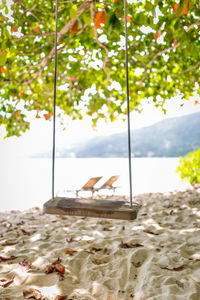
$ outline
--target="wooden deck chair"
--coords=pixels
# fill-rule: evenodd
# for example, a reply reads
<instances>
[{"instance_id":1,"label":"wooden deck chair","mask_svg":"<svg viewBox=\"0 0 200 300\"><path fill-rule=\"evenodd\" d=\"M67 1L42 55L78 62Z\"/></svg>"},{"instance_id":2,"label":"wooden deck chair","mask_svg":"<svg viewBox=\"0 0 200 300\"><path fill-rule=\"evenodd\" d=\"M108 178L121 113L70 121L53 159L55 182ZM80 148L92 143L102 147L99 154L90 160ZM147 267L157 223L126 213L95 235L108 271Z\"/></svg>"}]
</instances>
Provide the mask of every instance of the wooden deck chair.
<instances>
[{"instance_id":1,"label":"wooden deck chair","mask_svg":"<svg viewBox=\"0 0 200 300\"><path fill-rule=\"evenodd\" d=\"M114 186L113 187L113 183L118 180L118 178L121 176L111 176L101 187L97 188L94 189L95 193L97 191L99 191L103 189L109 189L113 190L113 193L115 193L115 189L118 187Z\"/></svg>"},{"instance_id":2,"label":"wooden deck chair","mask_svg":"<svg viewBox=\"0 0 200 300\"><path fill-rule=\"evenodd\" d=\"M74 190L68 190L65 192L76 192L76 197L78 197L79 192L84 191L90 191L92 192L92 196L95 190L94 185L95 187L95 185L102 177L102 176L100 177L93 177L88 180L80 189Z\"/></svg>"}]
</instances>

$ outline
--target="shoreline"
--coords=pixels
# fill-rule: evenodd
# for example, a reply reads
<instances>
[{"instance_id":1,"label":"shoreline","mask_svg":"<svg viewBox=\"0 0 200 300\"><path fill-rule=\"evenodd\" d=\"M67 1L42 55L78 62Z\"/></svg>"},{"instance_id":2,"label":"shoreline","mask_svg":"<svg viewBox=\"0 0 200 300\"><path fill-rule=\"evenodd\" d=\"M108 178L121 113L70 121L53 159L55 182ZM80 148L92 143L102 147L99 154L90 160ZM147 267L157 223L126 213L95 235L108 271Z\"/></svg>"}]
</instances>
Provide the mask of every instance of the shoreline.
<instances>
[{"instance_id":1,"label":"shoreline","mask_svg":"<svg viewBox=\"0 0 200 300\"><path fill-rule=\"evenodd\" d=\"M165 193L152 193L137 195L134 200L141 205L137 220L131 221L65 216L45 215L40 208L34 208L24 211L14 211L0 212L0 299L21 300L30 298L35 299L58 300L62 299L93 300L152 300L163 299L168 300L185 299L196 300L200 299L200 248L199 244L200 236L200 189L198 185L195 188L183 191L176 191Z\"/></svg>"}]
</instances>

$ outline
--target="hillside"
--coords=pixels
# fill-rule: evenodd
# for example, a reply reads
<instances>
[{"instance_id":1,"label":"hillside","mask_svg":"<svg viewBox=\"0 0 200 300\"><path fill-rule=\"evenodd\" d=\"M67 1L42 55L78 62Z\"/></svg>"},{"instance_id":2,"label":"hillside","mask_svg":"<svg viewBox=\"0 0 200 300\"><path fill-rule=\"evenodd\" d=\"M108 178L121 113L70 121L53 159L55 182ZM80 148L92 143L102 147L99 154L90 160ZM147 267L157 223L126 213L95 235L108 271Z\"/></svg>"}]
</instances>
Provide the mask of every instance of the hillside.
<instances>
[{"instance_id":1,"label":"hillside","mask_svg":"<svg viewBox=\"0 0 200 300\"><path fill-rule=\"evenodd\" d=\"M200 147L200 113L194 113L186 116L171 118L157 123L151 126L131 131L131 142L132 152L135 157L176 157L181 156ZM111 135L110 136L93 138L87 143L77 146L67 151L62 151L62 157L66 157L69 156L69 152L73 152L76 157L127 157L127 132L123 132L123 133Z\"/></svg>"}]
</instances>

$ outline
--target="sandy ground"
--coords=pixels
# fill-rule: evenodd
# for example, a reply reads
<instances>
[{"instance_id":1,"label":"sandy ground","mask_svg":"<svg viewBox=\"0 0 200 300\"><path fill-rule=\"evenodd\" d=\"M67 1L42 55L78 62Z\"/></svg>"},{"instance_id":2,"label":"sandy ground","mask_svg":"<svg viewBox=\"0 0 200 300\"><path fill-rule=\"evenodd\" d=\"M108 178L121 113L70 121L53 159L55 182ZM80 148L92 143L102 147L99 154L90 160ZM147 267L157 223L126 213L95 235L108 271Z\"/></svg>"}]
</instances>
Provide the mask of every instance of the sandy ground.
<instances>
[{"instance_id":1,"label":"sandy ground","mask_svg":"<svg viewBox=\"0 0 200 300\"><path fill-rule=\"evenodd\" d=\"M142 205L137 220L133 221L126 221L102 219L62 216L44 215L40 209L34 208L24 212L14 211L0 214L0 299L44 299L117 300L129 299L140 300L146 299L153 300L178 300L200 300L200 187L195 189L182 192L173 192L165 194L160 193L139 195L135 200Z\"/></svg>"}]
</instances>

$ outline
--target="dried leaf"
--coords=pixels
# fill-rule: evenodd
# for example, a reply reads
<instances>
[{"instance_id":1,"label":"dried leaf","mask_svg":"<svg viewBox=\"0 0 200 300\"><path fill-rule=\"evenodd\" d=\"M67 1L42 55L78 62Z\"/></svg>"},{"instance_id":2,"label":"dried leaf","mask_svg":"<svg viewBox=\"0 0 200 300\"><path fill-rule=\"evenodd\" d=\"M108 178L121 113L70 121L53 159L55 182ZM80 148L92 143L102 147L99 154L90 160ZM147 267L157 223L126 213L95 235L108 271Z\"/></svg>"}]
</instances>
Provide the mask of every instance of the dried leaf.
<instances>
[{"instance_id":1,"label":"dried leaf","mask_svg":"<svg viewBox=\"0 0 200 300\"><path fill-rule=\"evenodd\" d=\"M93 262L98 265L102 264L102 261L99 259L97 259Z\"/></svg>"},{"instance_id":2,"label":"dried leaf","mask_svg":"<svg viewBox=\"0 0 200 300\"><path fill-rule=\"evenodd\" d=\"M173 271L179 271L183 270L185 266L183 265L179 265L181 266L171 268L166 266L165 267L161 267L161 269Z\"/></svg>"},{"instance_id":3,"label":"dried leaf","mask_svg":"<svg viewBox=\"0 0 200 300\"><path fill-rule=\"evenodd\" d=\"M56 271L61 274L64 275L65 273L65 267L61 264L56 264L55 267Z\"/></svg>"},{"instance_id":4,"label":"dried leaf","mask_svg":"<svg viewBox=\"0 0 200 300\"><path fill-rule=\"evenodd\" d=\"M64 296L58 295L53 299L56 300L62 300L67 299L68 295L62 295Z\"/></svg>"},{"instance_id":5,"label":"dried leaf","mask_svg":"<svg viewBox=\"0 0 200 300\"><path fill-rule=\"evenodd\" d=\"M69 237L71 238L65 240L69 243L70 243L74 241L74 237Z\"/></svg>"},{"instance_id":6,"label":"dried leaf","mask_svg":"<svg viewBox=\"0 0 200 300\"><path fill-rule=\"evenodd\" d=\"M99 252L97 251L102 251L104 249L100 248L93 247L92 246L91 251Z\"/></svg>"},{"instance_id":7,"label":"dried leaf","mask_svg":"<svg viewBox=\"0 0 200 300\"><path fill-rule=\"evenodd\" d=\"M0 279L0 281L3 283L0 283L0 285L2 288L6 288L7 287L14 281L14 277L10 278L12 279L6 279L4 278Z\"/></svg>"},{"instance_id":8,"label":"dried leaf","mask_svg":"<svg viewBox=\"0 0 200 300\"><path fill-rule=\"evenodd\" d=\"M28 296L28 299L34 299L39 300L43 298L41 297L43 297L41 292L38 290L33 288L29 288L31 289L25 290L23 292L23 296L26 297Z\"/></svg>"},{"instance_id":9,"label":"dried leaf","mask_svg":"<svg viewBox=\"0 0 200 300\"><path fill-rule=\"evenodd\" d=\"M5 257L1 256L0 257L0 262L3 262L13 260L17 258L16 256Z\"/></svg>"},{"instance_id":10,"label":"dried leaf","mask_svg":"<svg viewBox=\"0 0 200 300\"><path fill-rule=\"evenodd\" d=\"M154 39L156 40L160 37L162 32L161 29L159 29L157 34L154 35Z\"/></svg>"},{"instance_id":11,"label":"dried leaf","mask_svg":"<svg viewBox=\"0 0 200 300\"><path fill-rule=\"evenodd\" d=\"M26 270L27 273L31 268L31 263L29 263L27 259L24 259L23 261L18 264Z\"/></svg>"},{"instance_id":12,"label":"dried leaf","mask_svg":"<svg viewBox=\"0 0 200 300\"><path fill-rule=\"evenodd\" d=\"M76 21L72 27L71 32L70 32L72 35L76 33L78 29L78 24Z\"/></svg>"},{"instance_id":13,"label":"dried leaf","mask_svg":"<svg viewBox=\"0 0 200 300\"><path fill-rule=\"evenodd\" d=\"M45 269L45 273L47 274L52 273L55 271L55 266L51 264L52 265L47 265Z\"/></svg>"},{"instance_id":14,"label":"dried leaf","mask_svg":"<svg viewBox=\"0 0 200 300\"><path fill-rule=\"evenodd\" d=\"M132 244L134 243L127 244L129 243L123 243L125 242L121 241L120 247L125 249L128 248L132 248L143 247L143 245L138 243Z\"/></svg>"},{"instance_id":15,"label":"dried leaf","mask_svg":"<svg viewBox=\"0 0 200 300\"><path fill-rule=\"evenodd\" d=\"M105 9L101 11L96 14L95 20L94 23L95 21L95 25L97 28L101 28L101 24L104 24L105 25L107 21L107 15Z\"/></svg>"},{"instance_id":16,"label":"dried leaf","mask_svg":"<svg viewBox=\"0 0 200 300\"><path fill-rule=\"evenodd\" d=\"M67 254L71 256L78 251L74 250L71 250L67 249L65 252L65 254Z\"/></svg>"},{"instance_id":17,"label":"dried leaf","mask_svg":"<svg viewBox=\"0 0 200 300\"><path fill-rule=\"evenodd\" d=\"M103 230L104 231L112 231L112 229L104 227Z\"/></svg>"},{"instance_id":18,"label":"dried leaf","mask_svg":"<svg viewBox=\"0 0 200 300\"><path fill-rule=\"evenodd\" d=\"M7 71L2 65L1 70L1 72L4 74L8 73L7 72Z\"/></svg>"},{"instance_id":19,"label":"dried leaf","mask_svg":"<svg viewBox=\"0 0 200 300\"><path fill-rule=\"evenodd\" d=\"M23 229L21 229L22 233L25 235L29 236L33 233L27 231Z\"/></svg>"},{"instance_id":20,"label":"dried leaf","mask_svg":"<svg viewBox=\"0 0 200 300\"><path fill-rule=\"evenodd\" d=\"M157 233L155 233L147 229L143 230L143 232L154 235L160 235Z\"/></svg>"},{"instance_id":21,"label":"dried leaf","mask_svg":"<svg viewBox=\"0 0 200 300\"><path fill-rule=\"evenodd\" d=\"M3 243L2 246L10 246L15 245L19 242L15 241L16 242L11 241L7 241Z\"/></svg>"}]
</instances>

